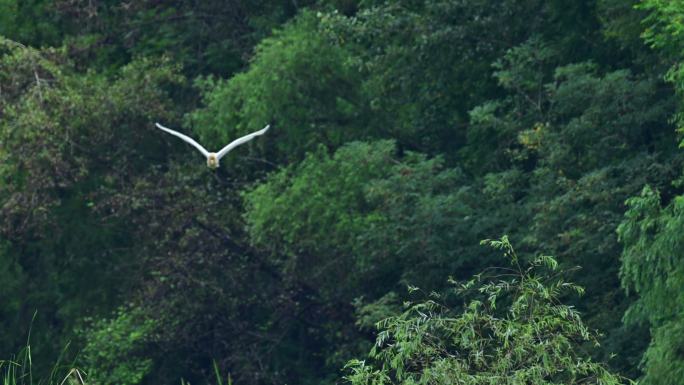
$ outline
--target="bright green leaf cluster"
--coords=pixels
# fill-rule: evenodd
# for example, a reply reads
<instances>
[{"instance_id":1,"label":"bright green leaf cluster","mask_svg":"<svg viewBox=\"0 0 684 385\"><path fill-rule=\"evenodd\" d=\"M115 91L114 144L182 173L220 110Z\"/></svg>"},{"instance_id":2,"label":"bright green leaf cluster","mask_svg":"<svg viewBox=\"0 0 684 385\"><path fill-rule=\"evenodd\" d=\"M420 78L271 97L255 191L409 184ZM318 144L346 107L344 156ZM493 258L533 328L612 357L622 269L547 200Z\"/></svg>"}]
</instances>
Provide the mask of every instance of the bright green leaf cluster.
<instances>
[{"instance_id":1,"label":"bright green leaf cluster","mask_svg":"<svg viewBox=\"0 0 684 385\"><path fill-rule=\"evenodd\" d=\"M506 237L486 243L503 251L511 267L489 269L471 280L454 286L453 293L464 301L462 308L447 305L443 296L435 295L425 301L408 304L404 312L385 319L377 324L379 331L375 346L368 355L374 364L358 360L351 360L347 366L350 374L346 378L353 385L409 384L512 384L621 384L627 382L592 360L576 348L577 343L583 341L596 343L595 335L583 323L577 310L560 301L568 292L582 293L582 288L563 281L557 263L552 257L542 256L527 264L520 262Z\"/></svg>"}]
</instances>

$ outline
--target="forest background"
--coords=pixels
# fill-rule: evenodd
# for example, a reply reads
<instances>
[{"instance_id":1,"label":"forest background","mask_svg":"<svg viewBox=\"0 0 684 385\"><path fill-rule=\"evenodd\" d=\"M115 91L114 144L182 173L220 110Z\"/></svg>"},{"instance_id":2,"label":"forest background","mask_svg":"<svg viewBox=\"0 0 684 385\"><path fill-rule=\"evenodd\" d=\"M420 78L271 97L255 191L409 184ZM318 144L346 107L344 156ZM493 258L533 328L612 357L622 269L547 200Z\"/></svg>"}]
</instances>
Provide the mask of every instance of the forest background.
<instances>
[{"instance_id":1,"label":"forest background","mask_svg":"<svg viewBox=\"0 0 684 385\"><path fill-rule=\"evenodd\" d=\"M45 375L60 354L88 372L90 384L206 383L229 373L236 384L337 384L351 370L363 375L360 361L343 370L349 360L365 357L375 343L377 322L402 313L406 301L421 293L447 293L453 283L505 262L479 240L508 235L521 261L552 254L570 279L585 288L584 295L557 297L577 309L589 329L599 331L598 345L572 341L577 350L618 374L650 384L677 384L684 376L684 191L679 129L684 88L684 1L648 0L358 0L228 1L0 0L0 357L10 358L30 342L36 376ZM213 173L194 149L154 128L155 120L189 134L212 149L271 123L268 134L230 153Z\"/></svg>"}]
</instances>

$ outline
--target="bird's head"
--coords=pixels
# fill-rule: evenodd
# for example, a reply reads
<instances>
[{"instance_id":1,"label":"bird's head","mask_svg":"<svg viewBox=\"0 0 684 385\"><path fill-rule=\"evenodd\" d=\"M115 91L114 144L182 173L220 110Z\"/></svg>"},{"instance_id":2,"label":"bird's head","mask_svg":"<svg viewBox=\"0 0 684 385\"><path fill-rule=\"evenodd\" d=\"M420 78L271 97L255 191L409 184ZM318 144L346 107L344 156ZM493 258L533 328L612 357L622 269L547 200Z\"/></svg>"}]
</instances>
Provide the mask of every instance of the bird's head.
<instances>
[{"instance_id":1,"label":"bird's head","mask_svg":"<svg viewBox=\"0 0 684 385\"><path fill-rule=\"evenodd\" d=\"M219 167L219 162L216 153L210 153L207 158L207 166L212 169L215 169Z\"/></svg>"}]
</instances>

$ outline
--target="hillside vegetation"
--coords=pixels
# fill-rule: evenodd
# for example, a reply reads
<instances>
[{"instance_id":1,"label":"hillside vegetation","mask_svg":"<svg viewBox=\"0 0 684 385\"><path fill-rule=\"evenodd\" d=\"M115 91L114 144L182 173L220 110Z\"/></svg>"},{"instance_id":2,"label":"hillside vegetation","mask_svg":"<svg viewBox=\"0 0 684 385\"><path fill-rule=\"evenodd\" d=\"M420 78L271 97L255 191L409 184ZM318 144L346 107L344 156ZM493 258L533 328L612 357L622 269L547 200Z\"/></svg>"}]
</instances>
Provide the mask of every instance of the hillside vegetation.
<instances>
[{"instance_id":1,"label":"hillside vegetation","mask_svg":"<svg viewBox=\"0 0 684 385\"><path fill-rule=\"evenodd\" d=\"M51 384L83 374L92 385L203 384L618 384L638 379L642 385L677 385L684 376L684 153L680 149L684 87L684 2L677 0L368 0L228 1L0 0L0 357L16 360L2 362L6 384ZM271 131L228 154L214 172L195 149L154 127L156 121L192 136L212 150L271 123Z\"/></svg>"}]
</instances>

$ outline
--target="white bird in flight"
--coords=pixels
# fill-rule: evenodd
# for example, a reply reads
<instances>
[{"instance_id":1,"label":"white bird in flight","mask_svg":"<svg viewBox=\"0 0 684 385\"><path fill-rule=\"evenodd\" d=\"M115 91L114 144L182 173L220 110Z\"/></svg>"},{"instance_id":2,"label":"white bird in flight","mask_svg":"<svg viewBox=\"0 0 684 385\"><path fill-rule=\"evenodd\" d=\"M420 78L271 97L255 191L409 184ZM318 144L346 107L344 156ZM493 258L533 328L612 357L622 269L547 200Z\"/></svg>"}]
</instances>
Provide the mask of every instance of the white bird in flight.
<instances>
[{"instance_id":1,"label":"white bird in flight","mask_svg":"<svg viewBox=\"0 0 684 385\"><path fill-rule=\"evenodd\" d=\"M190 144L200 151L207 159L207 166L212 169L218 168L220 159L233 149L238 146L252 140L254 137L262 135L271 127L267 125L262 129L239 138L230 143L217 152L210 152L193 139L183 134L165 127L158 123L155 123L158 128L168 133L178 137Z\"/></svg>"}]
</instances>

